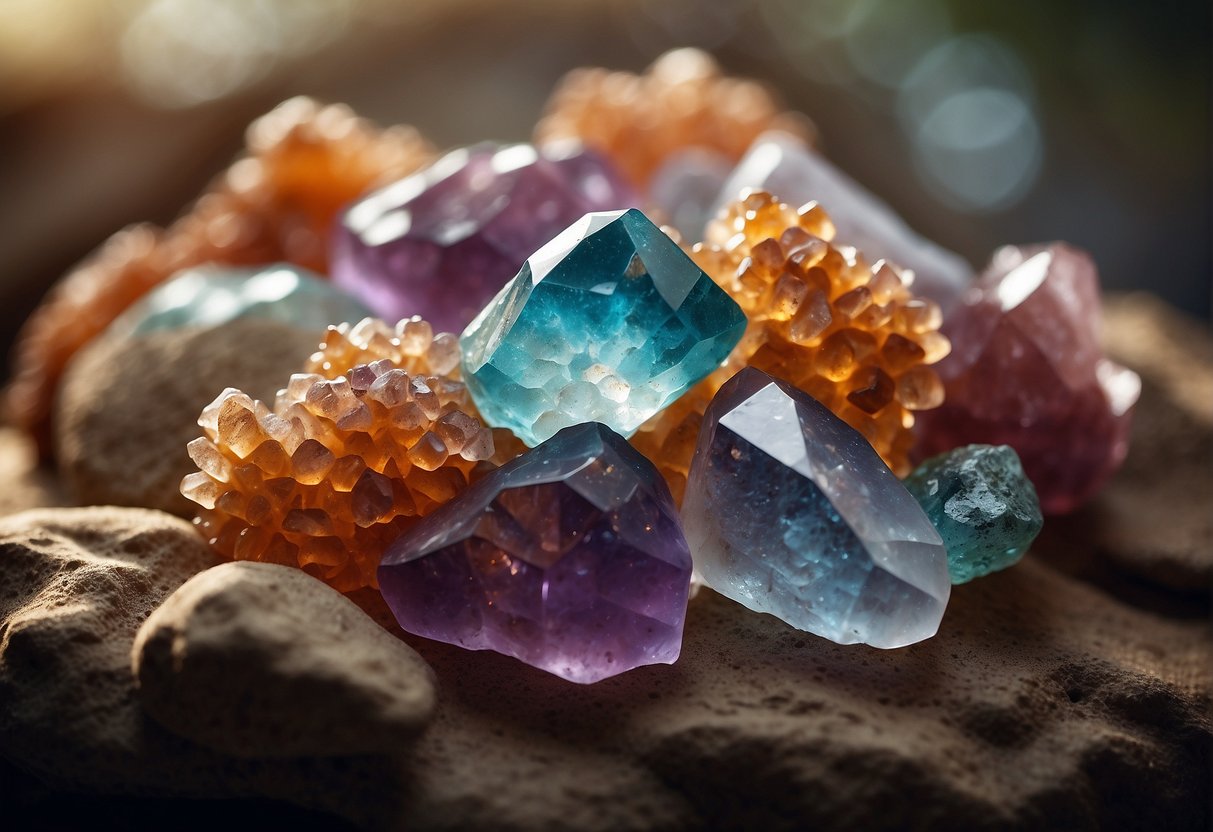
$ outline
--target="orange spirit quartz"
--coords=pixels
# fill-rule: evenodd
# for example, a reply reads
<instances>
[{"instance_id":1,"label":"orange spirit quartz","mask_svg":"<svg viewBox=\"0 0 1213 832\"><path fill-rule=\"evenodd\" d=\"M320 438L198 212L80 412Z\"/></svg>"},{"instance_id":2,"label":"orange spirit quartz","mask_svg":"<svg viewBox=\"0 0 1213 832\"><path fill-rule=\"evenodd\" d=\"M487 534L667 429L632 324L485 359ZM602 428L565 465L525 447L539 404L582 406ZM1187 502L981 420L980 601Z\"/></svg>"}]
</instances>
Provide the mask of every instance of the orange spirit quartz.
<instances>
[{"instance_id":1,"label":"orange spirit quartz","mask_svg":"<svg viewBox=\"0 0 1213 832\"><path fill-rule=\"evenodd\" d=\"M745 335L722 368L642 426L632 441L656 462L679 500L683 491L704 409L720 386L740 368L750 365L806 391L866 437L887 465L901 477L909 473L914 412L937 407L943 402L943 386L931 366L949 353L950 343L938 331L942 318L938 304L915 297L910 290L912 275L883 260L869 265L857 250L833 242L834 228L825 210L812 202L797 211L766 192L755 191L728 207L708 228L706 241L693 247L691 257L740 304L750 321Z\"/></svg>"}]
</instances>

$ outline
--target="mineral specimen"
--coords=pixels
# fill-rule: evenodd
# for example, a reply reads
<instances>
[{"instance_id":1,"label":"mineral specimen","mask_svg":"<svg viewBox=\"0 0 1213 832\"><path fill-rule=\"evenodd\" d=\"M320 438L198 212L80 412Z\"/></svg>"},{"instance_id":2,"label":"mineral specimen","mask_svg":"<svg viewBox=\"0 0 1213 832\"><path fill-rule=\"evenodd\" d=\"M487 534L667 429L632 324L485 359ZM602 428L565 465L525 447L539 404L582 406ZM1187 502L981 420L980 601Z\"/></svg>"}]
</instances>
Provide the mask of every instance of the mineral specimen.
<instances>
[{"instance_id":1,"label":"mineral specimen","mask_svg":"<svg viewBox=\"0 0 1213 832\"><path fill-rule=\"evenodd\" d=\"M675 662L680 651L692 563L669 492L654 467L608 427L591 423L568 428L485 478L402 535L388 548L379 571L379 587L401 626L411 633L473 649L493 649L574 682L591 683L642 665Z\"/></svg>"},{"instance_id":2,"label":"mineral specimen","mask_svg":"<svg viewBox=\"0 0 1213 832\"><path fill-rule=\"evenodd\" d=\"M748 188L765 190L792 204L815 201L827 208L837 230L837 242L853 246L872 259L886 259L914 272L913 288L917 295L934 300L946 310L952 306L972 280L973 270L963 258L919 236L890 207L845 174L795 136L779 131L771 131L758 138L720 190L715 210L724 210Z\"/></svg>"},{"instance_id":3,"label":"mineral specimen","mask_svg":"<svg viewBox=\"0 0 1213 832\"><path fill-rule=\"evenodd\" d=\"M597 69L579 69L568 74L550 98L546 112L536 129L536 142L542 144L554 140L577 139L605 154L638 187L646 189L654 172L671 155L692 146L718 153L730 160L738 160L754 138L773 126L807 137L813 134L812 125L802 115L780 112L776 99L758 83L724 77L712 57L696 49L679 49L662 55L643 76Z\"/></svg>"},{"instance_id":4,"label":"mineral specimen","mask_svg":"<svg viewBox=\"0 0 1213 832\"><path fill-rule=\"evenodd\" d=\"M5 409L14 423L35 435L45 456L50 454L49 418L59 378L71 357L149 289L181 270L208 262L247 266L286 260L314 270L324 270L328 233L338 208L378 183L406 175L430 159L431 148L412 128L401 126L381 131L342 105L323 106L307 98L290 99L253 123L247 134L247 154L231 166L182 218L165 231L146 224L119 231L54 286L44 301L24 324L14 348L14 379L5 392Z\"/></svg>"},{"instance_id":5,"label":"mineral specimen","mask_svg":"<svg viewBox=\"0 0 1213 832\"><path fill-rule=\"evenodd\" d=\"M895 266L880 261L870 266L857 251L830 243L833 233L831 219L814 203L797 211L764 192L753 192L734 205L709 226L707 243L694 248L692 256L742 307L749 317L748 331L723 368L640 428L633 441L658 464L677 498L682 493L703 410L719 386L741 366L754 366L805 390L864 435L891 468L901 476L909 472L914 413L940 405L944 389L930 366L948 352L948 341L937 332L942 314L934 302L913 297Z\"/></svg>"},{"instance_id":6,"label":"mineral specimen","mask_svg":"<svg viewBox=\"0 0 1213 832\"><path fill-rule=\"evenodd\" d=\"M693 147L673 154L663 162L654 174L649 189L649 200L655 212L688 240L702 240L705 227L715 212L715 203L722 187L731 170L729 159L713 151Z\"/></svg>"},{"instance_id":7,"label":"mineral specimen","mask_svg":"<svg viewBox=\"0 0 1213 832\"><path fill-rule=\"evenodd\" d=\"M391 319L418 314L442 329L461 330L516 272L529 255L586 212L627 208L639 203L633 192L598 155L579 149L546 149L542 154L529 145L483 145L451 152L430 167L363 198L342 214L332 253L333 280L361 298L380 316Z\"/></svg>"},{"instance_id":8,"label":"mineral specimen","mask_svg":"<svg viewBox=\"0 0 1213 832\"><path fill-rule=\"evenodd\" d=\"M1100 302L1098 275L1088 254L1062 243L1035 247L1005 247L996 252L986 273L946 320L944 329L956 349L938 368L947 394L944 406L924 416L919 428L922 455L932 455L969 443L1007 444L1016 450L1047 514L1068 513L1093 495L1126 455L1132 407L1141 393L1138 375L1104 358L1099 342Z\"/></svg>"},{"instance_id":9,"label":"mineral specimen","mask_svg":"<svg viewBox=\"0 0 1213 832\"><path fill-rule=\"evenodd\" d=\"M722 387L706 412L681 514L696 568L708 586L754 610L772 613L793 626L843 644L863 643L882 648L900 647L926 639L936 632L950 594L946 552L940 537L919 505L860 435L805 393L754 368L745 368Z\"/></svg>"},{"instance_id":10,"label":"mineral specimen","mask_svg":"<svg viewBox=\"0 0 1213 832\"><path fill-rule=\"evenodd\" d=\"M301 328L321 331L330 324L362 319L368 312L361 304L313 273L286 262L259 268L239 268L210 265L187 269L151 291L120 316L107 332L112 335L134 335L186 326L215 326L244 317L272 319Z\"/></svg>"},{"instance_id":11,"label":"mineral specimen","mask_svg":"<svg viewBox=\"0 0 1213 832\"><path fill-rule=\"evenodd\" d=\"M920 504L941 536L947 549L949 574L954 585L1009 567L1019 561L1042 528L1043 520L1034 487L1028 479L1014 450L1007 446L972 445L958 448L925 461L903 483Z\"/></svg>"},{"instance_id":12,"label":"mineral specimen","mask_svg":"<svg viewBox=\"0 0 1213 832\"><path fill-rule=\"evenodd\" d=\"M491 425L510 428L528 445L536 445L566 426L596 420L626 435L717 367L738 341L746 325L742 310L667 237L640 212L633 210L588 214L530 257L522 269L469 326L462 336L463 375L479 410Z\"/></svg>"},{"instance_id":13,"label":"mineral specimen","mask_svg":"<svg viewBox=\"0 0 1213 832\"><path fill-rule=\"evenodd\" d=\"M206 435L189 443L188 452L201 471L182 480L181 492L202 507L197 523L215 548L225 557L298 566L345 592L373 584L379 559L387 545L411 524L466 488L477 463L494 457L493 434L464 411L468 399L463 384L443 377L412 375L384 360L355 367L334 380L311 374L296 374L279 394L273 411L235 389L227 389L198 417Z\"/></svg>"},{"instance_id":14,"label":"mineral specimen","mask_svg":"<svg viewBox=\"0 0 1213 832\"><path fill-rule=\"evenodd\" d=\"M352 325L347 323L329 326L319 349L306 362L303 372L318 374L328 379L335 379L354 366L384 360L412 375L458 377L460 355L457 335L444 332L435 333L430 323L418 317L400 320L394 327L377 318L365 318Z\"/></svg>"}]
</instances>

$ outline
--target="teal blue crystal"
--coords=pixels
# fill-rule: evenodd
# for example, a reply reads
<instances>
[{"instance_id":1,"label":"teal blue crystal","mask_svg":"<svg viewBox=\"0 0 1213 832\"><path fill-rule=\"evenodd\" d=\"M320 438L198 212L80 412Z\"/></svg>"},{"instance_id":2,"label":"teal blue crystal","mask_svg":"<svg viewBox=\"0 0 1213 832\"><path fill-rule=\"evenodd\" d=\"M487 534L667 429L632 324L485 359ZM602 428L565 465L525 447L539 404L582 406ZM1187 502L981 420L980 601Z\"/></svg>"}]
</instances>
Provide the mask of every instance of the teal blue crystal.
<instances>
[{"instance_id":1,"label":"teal blue crystal","mask_svg":"<svg viewBox=\"0 0 1213 832\"><path fill-rule=\"evenodd\" d=\"M569 425L597 421L626 436L721 364L740 339L747 323L743 311L668 237L637 209L587 214L530 257L519 272L467 328L462 337L463 377L481 414L494 426L509 428L529 445L536 445Z\"/></svg>"},{"instance_id":2,"label":"teal blue crystal","mask_svg":"<svg viewBox=\"0 0 1213 832\"><path fill-rule=\"evenodd\" d=\"M139 335L156 331L192 326L204 327L215 326L242 318L272 319L301 328L322 330L330 324L358 321L371 314L366 307L319 276L287 262L252 268L206 265L183 270L139 300L111 325L110 334Z\"/></svg>"},{"instance_id":3,"label":"teal blue crystal","mask_svg":"<svg viewBox=\"0 0 1213 832\"><path fill-rule=\"evenodd\" d=\"M928 459L905 480L905 485L918 501L940 534L947 548L949 574L954 585L1012 566L1021 558L1042 528L1043 519L1035 488L1026 475L1015 451L1008 446L968 445Z\"/></svg>"}]
</instances>

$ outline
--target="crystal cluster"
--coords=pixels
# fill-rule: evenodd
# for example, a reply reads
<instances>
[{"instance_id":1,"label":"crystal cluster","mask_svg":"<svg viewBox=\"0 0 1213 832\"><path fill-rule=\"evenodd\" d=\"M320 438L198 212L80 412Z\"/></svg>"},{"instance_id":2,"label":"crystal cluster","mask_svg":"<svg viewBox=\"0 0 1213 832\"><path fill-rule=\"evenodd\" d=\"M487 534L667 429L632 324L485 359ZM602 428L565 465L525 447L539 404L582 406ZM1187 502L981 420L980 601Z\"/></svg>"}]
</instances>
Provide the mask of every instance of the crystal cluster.
<instances>
[{"instance_id":1,"label":"crystal cluster","mask_svg":"<svg viewBox=\"0 0 1213 832\"><path fill-rule=\"evenodd\" d=\"M458 377L460 355L457 337L451 333L435 332L429 322L418 317L400 320L394 327L377 318L365 318L353 324L345 323L329 326L317 351L309 357L304 367L304 373L318 374L327 379L335 379L351 367L386 360L394 367L412 375Z\"/></svg>"},{"instance_id":2,"label":"crystal cluster","mask_svg":"<svg viewBox=\"0 0 1213 832\"><path fill-rule=\"evenodd\" d=\"M659 465L676 495L681 493L689 468L701 413L714 392L735 369L749 365L786 380L813 396L865 436L889 466L900 476L909 472L915 412L937 407L943 399L943 387L930 365L948 353L949 341L937 331L942 316L937 304L913 296L895 265L878 261L871 265L854 248L832 245L833 225L822 208L812 203L797 211L765 192L753 192L729 208L709 228L707 243L695 248L691 256L740 304L750 319L746 335L729 358L729 367L714 374L675 406L654 416L636 435L636 445Z\"/></svg>"},{"instance_id":3,"label":"crystal cluster","mask_svg":"<svg viewBox=\"0 0 1213 832\"><path fill-rule=\"evenodd\" d=\"M885 649L905 646L935 635L950 594L946 552L940 537L919 505L861 436L807 394L754 368L745 368L723 386L706 411L681 513L697 571L708 586L752 609L773 614L796 627L843 644L864 643Z\"/></svg>"},{"instance_id":4,"label":"crystal cluster","mask_svg":"<svg viewBox=\"0 0 1213 832\"><path fill-rule=\"evenodd\" d=\"M181 492L202 507L198 522L202 532L224 557L297 565L345 592L373 584L382 551L410 525L465 489L477 464L494 456L493 434L465 411L468 399L463 384L441 377L410 374L384 359L355 367L334 380L315 374L296 374L279 394L274 410L229 387L198 418L206 435L189 443L188 452L201 471L183 479Z\"/></svg>"},{"instance_id":5,"label":"crystal cluster","mask_svg":"<svg viewBox=\"0 0 1213 832\"><path fill-rule=\"evenodd\" d=\"M567 147L538 150L528 145L500 146L487 144L453 151L428 168L364 197L341 215L332 252L333 280L361 298L380 316L391 319L418 314L442 329L461 330L516 272L527 257L575 220L587 212L627 208L638 204L638 198L603 159L588 150Z\"/></svg>"},{"instance_id":6,"label":"crystal cluster","mask_svg":"<svg viewBox=\"0 0 1213 832\"><path fill-rule=\"evenodd\" d=\"M566 428L542 444L475 483L468 490L405 532L388 550L379 571L380 589L403 629L412 633L473 649L496 650L574 682L590 683L642 665L675 662L680 652L692 563L670 494L656 470L620 436L598 423Z\"/></svg>"},{"instance_id":7,"label":"crystal cluster","mask_svg":"<svg viewBox=\"0 0 1213 832\"><path fill-rule=\"evenodd\" d=\"M1046 513L1065 513L1085 502L1120 465L1127 450L1131 411L1141 391L1137 375L1105 358L1099 342L1100 304L1098 276L1090 257L1080 250L1059 243L1041 247L999 249L982 278L948 317L944 329L957 348L938 368L947 393L944 406L925 416L918 428L922 455L934 455L970 443L1010 445L1017 452Z\"/></svg>"},{"instance_id":8,"label":"crystal cluster","mask_svg":"<svg viewBox=\"0 0 1213 832\"><path fill-rule=\"evenodd\" d=\"M775 98L758 83L723 76L712 57L696 49L681 49L664 54L642 76L599 69L581 69L570 72L552 95L545 114L536 129L536 140L540 145L553 140L577 139L607 155L636 186L646 188L659 166L670 156L689 147L703 148L732 161L738 160L755 137L774 126L807 137L813 130L805 117L781 112Z\"/></svg>"},{"instance_id":9,"label":"crystal cluster","mask_svg":"<svg viewBox=\"0 0 1213 832\"><path fill-rule=\"evenodd\" d=\"M185 270L154 289L128 309L109 328L108 335L139 335L154 331L189 326L215 326L241 318L252 317L276 320L305 329L320 331L335 321L357 321L369 313L361 304L308 270L285 262L259 268L206 265Z\"/></svg>"},{"instance_id":10,"label":"crystal cluster","mask_svg":"<svg viewBox=\"0 0 1213 832\"><path fill-rule=\"evenodd\" d=\"M792 204L802 204L813 200L827 207L837 232L837 242L855 247L872 260L887 259L914 273L914 288L917 295L934 300L946 310L953 305L972 280L973 270L963 258L919 236L886 204L840 170L795 135L773 130L759 137L721 187L714 207L716 211L727 209L746 189L765 190Z\"/></svg>"},{"instance_id":11,"label":"crystal cluster","mask_svg":"<svg viewBox=\"0 0 1213 832\"><path fill-rule=\"evenodd\" d=\"M462 337L463 375L479 410L490 424L510 429L529 445L535 445L567 426L595 420L626 436L718 366L742 336L746 323L742 310L657 227L637 210L588 214L530 257L519 273L469 326Z\"/></svg>"},{"instance_id":12,"label":"crystal cluster","mask_svg":"<svg viewBox=\"0 0 1213 832\"><path fill-rule=\"evenodd\" d=\"M1014 450L1006 446L972 445L954 449L925 461L905 481L905 486L920 504L942 537L948 553L948 567L952 582L958 584L1004 569L1018 562L1042 528L1043 520L1035 489L1027 477Z\"/></svg>"},{"instance_id":13,"label":"crystal cluster","mask_svg":"<svg viewBox=\"0 0 1213 832\"><path fill-rule=\"evenodd\" d=\"M14 349L14 378L4 396L9 418L36 437L44 453L50 453L49 419L57 385L69 359L147 291L180 270L208 262L247 266L285 260L317 271L324 270L330 225L339 207L378 183L403 176L430 160L432 149L412 128L402 126L380 130L340 105L322 106L306 98L290 99L252 124L247 135L247 154L232 165L181 219L165 230L145 224L118 231L92 255L61 279L23 326Z\"/></svg>"}]
</instances>

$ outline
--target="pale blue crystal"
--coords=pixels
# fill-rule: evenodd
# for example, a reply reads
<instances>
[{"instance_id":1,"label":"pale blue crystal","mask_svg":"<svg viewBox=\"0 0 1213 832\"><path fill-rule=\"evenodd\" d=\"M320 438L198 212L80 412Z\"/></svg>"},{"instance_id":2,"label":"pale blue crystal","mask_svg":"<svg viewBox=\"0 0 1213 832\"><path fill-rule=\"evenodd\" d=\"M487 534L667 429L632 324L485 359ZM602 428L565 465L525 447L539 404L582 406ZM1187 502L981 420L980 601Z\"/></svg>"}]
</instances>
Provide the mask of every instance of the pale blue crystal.
<instances>
[{"instance_id":1,"label":"pale blue crystal","mask_svg":"<svg viewBox=\"0 0 1213 832\"><path fill-rule=\"evenodd\" d=\"M271 319L305 329L323 330L330 324L358 321L370 314L365 306L309 270L286 262L252 268L205 265L183 270L141 298L112 324L109 333L113 335L139 335L156 331L190 326L207 327L220 325L241 318Z\"/></svg>"},{"instance_id":2,"label":"pale blue crystal","mask_svg":"<svg viewBox=\"0 0 1213 832\"><path fill-rule=\"evenodd\" d=\"M519 273L470 324L462 336L463 376L480 412L491 425L509 428L529 445L537 444L567 426L595 420L626 436L718 366L742 337L746 323L743 311L681 249L639 211L633 210L588 214L530 257Z\"/></svg>"},{"instance_id":3,"label":"pale blue crystal","mask_svg":"<svg viewBox=\"0 0 1213 832\"><path fill-rule=\"evenodd\" d=\"M756 369L746 368L725 384L707 408L686 488L681 516L697 570L708 586L754 610L774 614L793 626L843 644L863 643L882 648L901 647L930 637L936 633L951 591L943 542L923 510L862 436L807 394Z\"/></svg>"}]
</instances>

